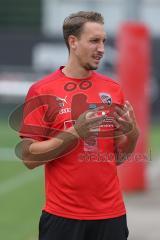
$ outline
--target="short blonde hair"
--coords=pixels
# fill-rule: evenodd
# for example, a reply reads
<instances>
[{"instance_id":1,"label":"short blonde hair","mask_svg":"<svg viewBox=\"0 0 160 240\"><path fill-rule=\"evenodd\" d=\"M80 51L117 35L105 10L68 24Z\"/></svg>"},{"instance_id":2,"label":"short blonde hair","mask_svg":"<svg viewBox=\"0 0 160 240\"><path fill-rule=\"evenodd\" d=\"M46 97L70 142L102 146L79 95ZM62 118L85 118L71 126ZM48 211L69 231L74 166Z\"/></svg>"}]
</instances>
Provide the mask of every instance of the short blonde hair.
<instances>
[{"instance_id":1,"label":"short blonde hair","mask_svg":"<svg viewBox=\"0 0 160 240\"><path fill-rule=\"evenodd\" d=\"M76 13L74 13L65 18L63 25L63 33L64 39L68 49L69 49L68 37L71 35L73 35L77 37L80 37L81 33L82 33L83 27L86 22L94 22L102 24L104 24L104 19L102 15L100 13L91 11L87 12L88 11L80 11Z\"/></svg>"}]
</instances>

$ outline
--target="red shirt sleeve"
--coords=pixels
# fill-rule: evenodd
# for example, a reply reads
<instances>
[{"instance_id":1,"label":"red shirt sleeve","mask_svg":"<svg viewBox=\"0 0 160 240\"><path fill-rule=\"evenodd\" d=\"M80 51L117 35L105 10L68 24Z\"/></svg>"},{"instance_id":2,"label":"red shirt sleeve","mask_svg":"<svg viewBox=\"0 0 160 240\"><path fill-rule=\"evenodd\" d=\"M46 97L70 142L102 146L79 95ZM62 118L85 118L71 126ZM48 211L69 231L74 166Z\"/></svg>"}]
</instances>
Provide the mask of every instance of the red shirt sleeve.
<instances>
[{"instance_id":1,"label":"red shirt sleeve","mask_svg":"<svg viewBox=\"0 0 160 240\"><path fill-rule=\"evenodd\" d=\"M42 99L42 95L39 94L36 90L34 86L32 86L29 90L22 108L23 110L22 117L23 115L22 120L20 124L20 129L19 134L21 138L31 138L36 140L41 141L48 139L47 135L47 131L48 127L46 121L44 121L45 111L46 113L46 107L43 103Z\"/></svg>"}]
</instances>

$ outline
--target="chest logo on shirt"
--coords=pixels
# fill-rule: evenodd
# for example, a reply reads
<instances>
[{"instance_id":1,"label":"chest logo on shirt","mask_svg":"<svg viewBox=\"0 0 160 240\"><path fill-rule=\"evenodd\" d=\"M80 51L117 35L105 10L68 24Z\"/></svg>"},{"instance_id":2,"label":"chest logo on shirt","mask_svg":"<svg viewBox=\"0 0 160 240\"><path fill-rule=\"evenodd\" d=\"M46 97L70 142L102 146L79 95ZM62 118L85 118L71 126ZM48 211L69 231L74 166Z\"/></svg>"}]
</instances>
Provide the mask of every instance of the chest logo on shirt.
<instances>
[{"instance_id":1,"label":"chest logo on shirt","mask_svg":"<svg viewBox=\"0 0 160 240\"><path fill-rule=\"evenodd\" d=\"M67 99L66 101L67 97L66 95L65 98L62 98L57 96L56 99L58 103L58 104L60 107L64 107L65 104L67 104Z\"/></svg>"},{"instance_id":2,"label":"chest logo on shirt","mask_svg":"<svg viewBox=\"0 0 160 240\"><path fill-rule=\"evenodd\" d=\"M111 95L107 93L102 92L100 93L99 94L100 98L103 103L108 105L109 107L112 103L112 100Z\"/></svg>"},{"instance_id":3,"label":"chest logo on shirt","mask_svg":"<svg viewBox=\"0 0 160 240\"><path fill-rule=\"evenodd\" d=\"M63 114L70 113L71 112L71 108L69 107L65 107L66 104L68 104L67 97L66 95L64 98L63 98L56 96L56 100L60 108L59 113L59 114Z\"/></svg>"}]
</instances>

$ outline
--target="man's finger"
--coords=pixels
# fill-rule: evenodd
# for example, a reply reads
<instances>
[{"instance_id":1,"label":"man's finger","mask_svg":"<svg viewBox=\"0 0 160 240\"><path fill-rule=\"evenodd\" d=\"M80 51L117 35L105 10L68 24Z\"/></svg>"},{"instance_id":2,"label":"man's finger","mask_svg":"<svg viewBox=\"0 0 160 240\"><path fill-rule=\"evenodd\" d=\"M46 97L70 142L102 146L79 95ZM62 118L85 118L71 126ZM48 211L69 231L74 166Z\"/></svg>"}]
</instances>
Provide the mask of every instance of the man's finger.
<instances>
[{"instance_id":1,"label":"man's finger","mask_svg":"<svg viewBox=\"0 0 160 240\"><path fill-rule=\"evenodd\" d=\"M129 116L133 119L135 119L135 114L132 106L130 102L128 101L126 101L124 106L126 110L127 109L129 112Z\"/></svg>"},{"instance_id":2,"label":"man's finger","mask_svg":"<svg viewBox=\"0 0 160 240\"><path fill-rule=\"evenodd\" d=\"M107 117L103 116L98 116L100 117L94 117L96 118L89 119L88 124L90 127L95 126L95 127L100 125L101 123L102 125L103 120Z\"/></svg>"},{"instance_id":3,"label":"man's finger","mask_svg":"<svg viewBox=\"0 0 160 240\"><path fill-rule=\"evenodd\" d=\"M90 109L85 112L85 116L87 120L88 119L92 117L93 116L94 117L97 112L104 109L104 106L100 106L93 109Z\"/></svg>"},{"instance_id":4,"label":"man's finger","mask_svg":"<svg viewBox=\"0 0 160 240\"><path fill-rule=\"evenodd\" d=\"M114 123L115 128L119 129L120 128L120 124L114 119L112 121L113 125Z\"/></svg>"},{"instance_id":5,"label":"man's finger","mask_svg":"<svg viewBox=\"0 0 160 240\"><path fill-rule=\"evenodd\" d=\"M123 109L119 107L115 107L116 112L115 113L119 115L117 117L122 119L122 117L127 120L129 120L129 111L128 110L124 105Z\"/></svg>"}]
</instances>

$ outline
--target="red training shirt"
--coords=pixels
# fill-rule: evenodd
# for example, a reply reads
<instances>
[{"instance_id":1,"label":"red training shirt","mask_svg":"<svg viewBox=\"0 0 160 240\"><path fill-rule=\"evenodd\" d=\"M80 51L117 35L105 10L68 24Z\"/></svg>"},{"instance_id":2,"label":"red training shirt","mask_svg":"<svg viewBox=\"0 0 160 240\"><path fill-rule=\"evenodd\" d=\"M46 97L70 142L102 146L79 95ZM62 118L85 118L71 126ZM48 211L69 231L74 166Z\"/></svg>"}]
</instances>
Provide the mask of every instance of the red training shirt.
<instances>
[{"instance_id":1,"label":"red training shirt","mask_svg":"<svg viewBox=\"0 0 160 240\"><path fill-rule=\"evenodd\" d=\"M58 158L45 164L45 188L46 200L44 210L52 214L68 218L85 220L102 219L117 217L126 213L118 178L114 152L115 152L113 137L104 137L100 136L92 146L82 140L71 150L70 150ZM105 76L93 71L91 76L86 79L78 79L66 77L62 72L61 68L31 86L26 98L26 102L30 101L30 105L24 108L24 118L20 133L21 137L27 137L42 141L56 136L59 132L64 130L74 124L78 116L86 109L96 107L105 102L106 96L109 101L107 104L123 104L124 100L122 91L118 83ZM99 131L106 129L109 133L112 128L112 124L108 123L108 125L99 127Z\"/></svg>"}]
</instances>

